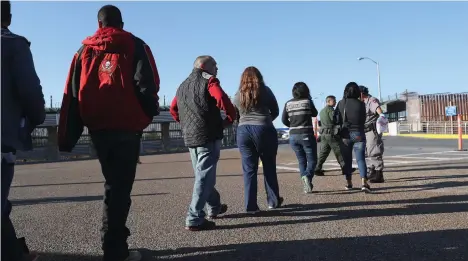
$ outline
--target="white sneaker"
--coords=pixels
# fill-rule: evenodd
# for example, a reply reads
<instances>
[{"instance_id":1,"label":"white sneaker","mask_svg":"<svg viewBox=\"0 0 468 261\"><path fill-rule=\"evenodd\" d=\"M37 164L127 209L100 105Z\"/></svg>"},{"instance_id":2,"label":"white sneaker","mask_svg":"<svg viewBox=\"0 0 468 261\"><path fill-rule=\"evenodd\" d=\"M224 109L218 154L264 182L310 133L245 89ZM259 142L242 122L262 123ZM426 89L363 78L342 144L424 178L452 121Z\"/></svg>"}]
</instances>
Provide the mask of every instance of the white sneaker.
<instances>
[{"instance_id":1,"label":"white sneaker","mask_svg":"<svg viewBox=\"0 0 468 261\"><path fill-rule=\"evenodd\" d=\"M136 251L131 251L130 250L129 255L125 260L126 261L140 261L142 258L142 256L140 252Z\"/></svg>"}]
</instances>

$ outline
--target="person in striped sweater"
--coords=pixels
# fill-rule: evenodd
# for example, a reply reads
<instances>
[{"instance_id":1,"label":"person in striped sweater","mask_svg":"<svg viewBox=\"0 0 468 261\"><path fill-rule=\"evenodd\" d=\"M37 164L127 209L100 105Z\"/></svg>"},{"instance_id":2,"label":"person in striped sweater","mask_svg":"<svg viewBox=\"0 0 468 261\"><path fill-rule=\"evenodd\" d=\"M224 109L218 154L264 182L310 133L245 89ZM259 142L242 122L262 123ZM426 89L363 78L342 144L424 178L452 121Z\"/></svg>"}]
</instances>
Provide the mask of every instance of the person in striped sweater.
<instances>
[{"instance_id":1,"label":"person in striped sweater","mask_svg":"<svg viewBox=\"0 0 468 261\"><path fill-rule=\"evenodd\" d=\"M317 143L314 132L312 117L316 117L318 112L312 100L308 86L303 82L297 82L294 86L292 90L293 99L290 100L285 104L282 116L282 121L284 125L290 128L290 135L289 139L291 147L296 154L298 160L301 178L302 180L305 193L312 193L313 187L312 181L317 162Z\"/></svg>"}]
</instances>

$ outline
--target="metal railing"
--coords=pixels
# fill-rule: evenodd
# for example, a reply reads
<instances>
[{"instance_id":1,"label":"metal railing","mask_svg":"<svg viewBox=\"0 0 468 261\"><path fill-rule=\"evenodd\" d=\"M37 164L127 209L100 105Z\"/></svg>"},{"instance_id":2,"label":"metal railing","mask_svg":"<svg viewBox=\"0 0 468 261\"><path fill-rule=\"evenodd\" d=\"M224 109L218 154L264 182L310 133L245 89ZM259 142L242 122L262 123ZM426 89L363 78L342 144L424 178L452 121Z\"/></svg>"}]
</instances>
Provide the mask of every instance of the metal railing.
<instances>
[{"instance_id":1,"label":"metal railing","mask_svg":"<svg viewBox=\"0 0 468 261\"><path fill-rule=\"evenodd\" d=\"M57 128L56 124L51 124L47 126L45 125L38 126L32 133L33 144L34 150L26 152L18 151L17 157L19 162L31 161L34 162L66 160L88 158L92 158L96 156L92 142L87 128L85 128L77 144L71 153L58 152L57 135ZM141 155L151 154L170 153L184 151L188 151L184 143L180 124L176 122L152 122L143 132L141 143ZM227 148L236 146L235 127L231 126L224 130L224 137L222 141L222 147Z\"/></svg>"},{"instance_id":2,"label":"metal railing","mask_svg":"<svg viewBox=\"0 0 468 261\"><path fill-rule=\"evenodd\" d=\"M415 122L403 121L398 123L399 133L410 133L410 134L414 133L437 134L458 134L458 121L448 122ZM468 121L462 121L462 134L468 134Z\"/></svg>"}]
</instances>

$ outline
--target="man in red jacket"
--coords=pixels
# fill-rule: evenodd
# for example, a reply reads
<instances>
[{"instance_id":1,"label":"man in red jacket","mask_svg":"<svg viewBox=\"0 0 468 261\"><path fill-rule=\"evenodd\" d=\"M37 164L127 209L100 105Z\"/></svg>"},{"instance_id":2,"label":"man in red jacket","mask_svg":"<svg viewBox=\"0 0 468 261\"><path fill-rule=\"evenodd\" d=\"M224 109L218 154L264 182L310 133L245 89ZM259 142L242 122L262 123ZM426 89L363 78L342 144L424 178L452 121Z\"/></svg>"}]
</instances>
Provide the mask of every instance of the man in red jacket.
<instances>
[{"instance_id":1,"label":"man in red jacket","mask_svg":"<svg viewBox=\"0 0 468 261\"><path fill-rule=\"evenodd\" d=\"M101 231L102 248L104 252L104 261L132 261L141 259L140 252L129 252L127 241L130 232L126 225L127 218L131 203L130 196L135 177L142 132L152 121L153 117L159 114L158 92L160 83L157 68L150 49L142 40L128 32L124 31L121 13L117 7L107 4L98 11L99 28L94 35L85 39L82 46L74 56L70 69L63 98L58 131L60 151L71 151L81 136L84 126L88 128L100 162L105 181L103 224Z\"/></svg>"}]
</instances>

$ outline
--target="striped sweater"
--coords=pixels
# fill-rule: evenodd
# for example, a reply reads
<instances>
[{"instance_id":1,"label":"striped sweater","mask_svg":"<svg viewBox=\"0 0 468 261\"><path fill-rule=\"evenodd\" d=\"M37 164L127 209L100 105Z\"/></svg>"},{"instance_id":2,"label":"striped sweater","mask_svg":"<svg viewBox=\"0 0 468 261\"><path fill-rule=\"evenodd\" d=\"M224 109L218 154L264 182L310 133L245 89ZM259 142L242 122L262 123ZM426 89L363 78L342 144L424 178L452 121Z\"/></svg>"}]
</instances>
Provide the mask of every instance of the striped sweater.
<instances>
[{"instance_id":1,"label":"striped sweater","mask_svg":"<svg viewBox=\"0 0 468 261\"><path fill-rule=\"evenodd\" d=\"M312 118L317 116L318 112L312 100L308 99L293 99L286 102L283 112L282 121L284 125L290 128L290 134L314 134Z\"/></svg>"}]
</instances>

